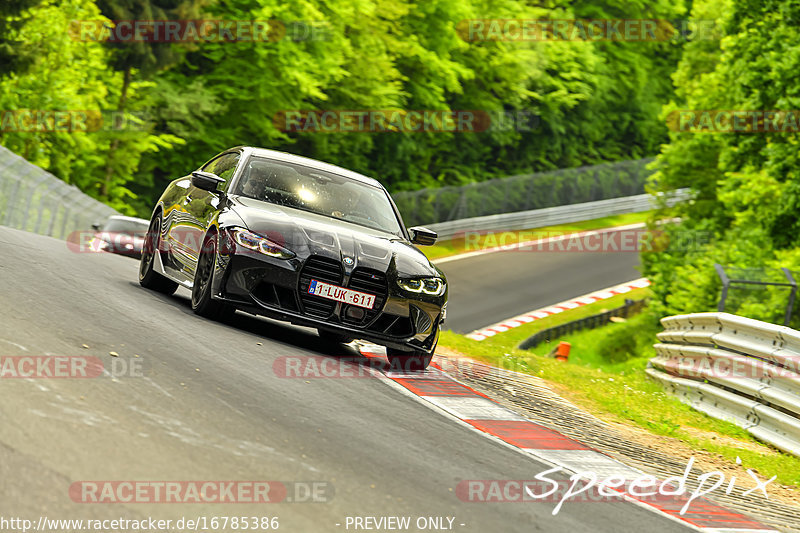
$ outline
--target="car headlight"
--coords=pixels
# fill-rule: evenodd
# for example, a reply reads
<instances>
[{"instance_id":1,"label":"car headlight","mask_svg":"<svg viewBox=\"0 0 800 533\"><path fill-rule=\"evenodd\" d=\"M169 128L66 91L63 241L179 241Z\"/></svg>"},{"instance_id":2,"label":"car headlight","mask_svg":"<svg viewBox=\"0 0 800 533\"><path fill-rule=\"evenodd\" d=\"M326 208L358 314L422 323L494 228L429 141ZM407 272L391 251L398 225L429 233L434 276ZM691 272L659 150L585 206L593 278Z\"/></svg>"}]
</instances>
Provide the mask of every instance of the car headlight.
<instances>
[{"instance_id":1,"label":"car headlight","mask_svg":"<svg viewBox=\"0 0 800 533\"><path fill-rule=\"evenodd\" d=\"M238 244L246 248L257 251L265 255L282 259L289 259L295 256L293 252L266 238L252 232L242 229L234 229L232 232L235 240Z\"/></svg>"},{"instance_id":2,"label":"car headlight","mask_svg":"<svg viewBox=\"0 0 800 533\"><path fill-rule=\"evenodd\" d=\"M438 296L442 295L445 290L445 283L441 278L431 277L425 278L398 279L397 284L403 289L409 292L416 293L421 293Z\"/></svg>"}]
</instances>

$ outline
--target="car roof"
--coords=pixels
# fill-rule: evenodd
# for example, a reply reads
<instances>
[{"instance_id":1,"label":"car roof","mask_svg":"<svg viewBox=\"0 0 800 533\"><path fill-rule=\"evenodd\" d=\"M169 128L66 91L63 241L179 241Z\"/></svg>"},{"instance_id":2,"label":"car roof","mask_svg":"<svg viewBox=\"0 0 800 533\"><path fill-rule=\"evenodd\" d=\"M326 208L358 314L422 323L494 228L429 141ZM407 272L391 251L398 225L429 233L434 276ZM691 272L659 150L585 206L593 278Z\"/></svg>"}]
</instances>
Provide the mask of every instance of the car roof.
<instances>
[{"instance_id":1,"label":"car roof","mask_svg":"<svg viewBox=\"0 0 800 533\"><path fill-rule=\"evenodd\" d=\"M308 167L332 173L383 189L383 185L377 180L347 169L317 160L284 152L256 147L242 146L238 146L226 151L240 151L245 155L249 155L267 158Z\"/></svg>"}]
</instances>

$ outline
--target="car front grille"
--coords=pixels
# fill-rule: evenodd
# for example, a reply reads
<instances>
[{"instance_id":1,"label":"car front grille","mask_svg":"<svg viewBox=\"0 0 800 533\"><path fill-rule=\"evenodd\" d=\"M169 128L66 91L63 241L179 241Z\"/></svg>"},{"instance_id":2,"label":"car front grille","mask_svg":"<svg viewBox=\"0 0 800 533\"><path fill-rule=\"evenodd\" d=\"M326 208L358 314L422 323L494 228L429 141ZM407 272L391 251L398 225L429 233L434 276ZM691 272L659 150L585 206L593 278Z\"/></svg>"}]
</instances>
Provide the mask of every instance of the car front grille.
<instances>
[{"instance_id":1,"label":"car front grille","mask_svg":"<svg viewBox=\"0 0 800 533\"><path fill-rule=\"evenodd\" d=\"M312 279L341 286L343 281L343 270L340 262L333 259L317 256L312 256L306 260L300 274L299 295L304 314L320 318L329 318L335 310L337 302L309 294L308 290Z\"/></svg>"},{"instance_id":2,"label":"car front grille","mask_svg":"<svg viewBox=\"0 0 800 533\"><path fill-rule=\"evenodd\" d=\"M345 285L344 278L344 270L340 261L320 256L312 256L307 259L300 272L298 297L301 305L301 312L307 316L326 320L360 328L366 331L394 337L407 337L413 335L419 321L416 316L402 317L381 312L388 298L388 283L386 273L377 270L358 267L354 271ZM312 279L375 295L375 301L372 309L368 309L342 304L340 312L334 315L337 305L335 301L309 294L308 289Z\"/></svg>"}]
</instances>

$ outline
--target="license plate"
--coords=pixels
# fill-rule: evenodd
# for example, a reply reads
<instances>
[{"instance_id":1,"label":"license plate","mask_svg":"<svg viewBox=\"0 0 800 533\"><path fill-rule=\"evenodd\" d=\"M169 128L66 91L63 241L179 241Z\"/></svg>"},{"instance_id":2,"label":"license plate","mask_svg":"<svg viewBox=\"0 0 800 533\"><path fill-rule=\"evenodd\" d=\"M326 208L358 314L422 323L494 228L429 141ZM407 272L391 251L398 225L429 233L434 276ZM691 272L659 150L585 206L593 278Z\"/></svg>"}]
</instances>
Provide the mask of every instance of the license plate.
<instances>
[{"instance_id":1,"label":"license plate","mask_svg":"<svg viewBox=\"0 0 800 533\"><path fill-rule=\"evenodd\" d=\"M322 282L312 279L309 286L308 293L324 298L368 309L372 309L375 301L375 295L357 291Z\"/></svg>"}]
</instances>

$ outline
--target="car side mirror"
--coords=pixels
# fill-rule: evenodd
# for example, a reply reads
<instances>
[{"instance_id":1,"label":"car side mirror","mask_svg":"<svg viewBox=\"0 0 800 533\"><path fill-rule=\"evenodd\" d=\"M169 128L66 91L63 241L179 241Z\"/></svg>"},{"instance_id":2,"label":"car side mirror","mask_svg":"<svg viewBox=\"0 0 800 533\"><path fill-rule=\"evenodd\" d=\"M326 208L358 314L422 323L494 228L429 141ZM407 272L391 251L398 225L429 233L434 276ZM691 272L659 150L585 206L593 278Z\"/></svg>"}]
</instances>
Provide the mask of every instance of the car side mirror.
<instances>
[{"instance_id":1,"label":"car side mirror","mask_svg":"<svg viewBox=\"0 0 800 533\"><path fill-rule=\"evenodd\" d=\"M191 182L193 186L199 189L215 193L221 193L218 189L219 185L225 183L224 179L212 173L198 170L192 173Z\"/></svg>"},{"instance_id":2,"label":"car side mirror","mask_svg":"<svg viewBox=\"0 0 800 533\"><path fill-rule=\"evenodd\" d=\"M424 227L417 226L408 229L411 234L411 241L412 243L426 246L435 244L438 237L437 233Z\"/></svg>"}]
</instances>

